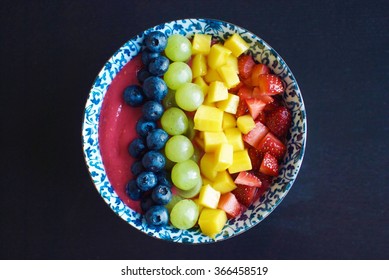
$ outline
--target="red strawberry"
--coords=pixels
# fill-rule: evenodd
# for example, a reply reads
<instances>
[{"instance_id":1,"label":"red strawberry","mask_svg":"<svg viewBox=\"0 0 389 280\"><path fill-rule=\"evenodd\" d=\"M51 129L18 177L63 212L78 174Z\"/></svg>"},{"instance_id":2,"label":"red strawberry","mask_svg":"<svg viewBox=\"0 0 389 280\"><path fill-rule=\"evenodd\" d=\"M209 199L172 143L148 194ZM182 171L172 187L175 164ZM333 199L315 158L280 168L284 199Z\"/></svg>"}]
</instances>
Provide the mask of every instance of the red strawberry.
<instances>
[{"instance_id":1,"label":"red strawberry","mask_svg":"<svg viewBox=\"0 0 389 280\"><path fill-rule=\"evenodd\" d=\"M254 121L263 110L266 105L262 100L255 98L250 98L245 100L249 111Z\"/></svg>"},{"instance_id":2,"label":"red strawberry","mask_svg":"<svg viewBox=\"0 0 389 280\"><path fill-rule=\"evenodd\" d=\"M253 97L252 95L253 89L250 87L246 85L243 85L239 88L237 96L238 95L240 99L248 99Z\"/></svg>"},{"instance_id":3,"label":"red strawberry","mask_svg":"<svg viewBox=\"0 0 389 280\"><path fill-rule=\"evenodd\" d=\"M262 184L262 185L261 189L265 189L266 190L271 186L273 177L259 172L255 174L257 175L256 176L261 180ZM259 168L258 169L259 171Z\"/></svg>"},{"instance_id":4,"label":"red strawberry","mask_svg":"<svg viewBox=\"0 0 389 280\"><path fill-rule=\"evenodd\" d=\"M243 135L243 140L250 145L255 148L259 145L260 142L263 138L268 132L269 131L267 127L263 124L257 120L256 125L249 133Z\"/></svg>"},{"instance_id":5,"label":"red strawberry","mask_svg":"<svg viewBox=\"0 0 389 280\"><path fill-rule=\"evenodd\" d=\"M238 216L241 212L242 211L242 207L241 205L234 194L230 192L224 194L222 194L219 200L218 207L220 209L224 210L227 214L229 218L233 218Z\"/></svg>"},{"instance_id":6,"label":"red strawberry","mask_svg":"<svg viewBox=\"0 0 389 280\"><path fill-rule=\"evenodd\" d=\"M248 152L251 162L252 166L252 170L255 171L259 170L259 168L263 158L263 154L259 152L256 148L252 147L250 147L248 148Z\"/></svg>"},{"instance_id":7,"label":"red strawberry","mask_svg":"<svg viewBox=\"0 0 389 280\"><path fill-rule=\"evenodd\" d=\"M264 154L268 152L269 153L274 156L277 160L281 160L283 157L286 151L286 146L277 138L270 132L268 133L267 133L255 147L262 153Z\"/></svg>"},{"instance_id":8,"label":"red strawberry","mask_svg":"<svg viewBox=\"0 0 389 280\"><path fill-rule=\"evenodd\" d=\"M239 202L247 207L249 207L253 202L255 197L256 191L257 193L258 188L250 187L249 186L237 185L237 188L232 191L236 198Z\"/></svg>"},{"instance_id":9,"label":"red strawberry","mask_svg":"<svg viewBox=\"0 0 389 280\"><path fill-rule=\"evenodd\" d=\"M246 171L241 171L238 176L235 180L234 183L236 184L248 186L253 187L261 187L262 183L260 179L253 174Z\"/></svg>"},{"instance_id":10,"label":"red strawberry","mask_svg":"<svg viewBox=\"0 0 389 280\"><path fill-rule=\"evenodd\" d=\"M241 78L246 79L250 77L253 68L256 64L251 55L241 55L238 59L238 68L239 74Z\"/></svg>"},{"instance_id":11,"label":"red strawberry","mask_svg":"<svg viewBox=\"0 0 389 280\"><path fill-rule=\"evenodd\" d=\"M255 121L260 121L261 123L265 123L266 119L265 118L265 114L262 110L262 112L260 112Z\"/></svg>"},{"instance_id":12,"label":"red strawberry","mask_svg":"<svg viewBox=\"0 0 389 280\"><path fill-rule=\"evenodd\" d=\"M248 111L247 103L246 103L244 99L240 99L238 104L237 111L235 115L237 116L235 117L239 117L245 115Z\"/></svg>"},{"instance_id":13,"label":"red strawberry","mask_svg":"<svg viewBox=\"0 0 389 280\"><path fill-rule=\"evenodd\" d=\"M272 155L269 153L265 153L264 157L261 164L259 171L264 174L272 176L277 176L278 174L279 168L277 159Z\"/></svg>"},{"instance_id":14,"label":"red strawberry","mask_svg":"<svg viewBox=\"0 0 389 280\"><path fill-rule=\"evenodd\" d=\"M276 75L272 74L264 74L259 76L257 81L252 80L252 84L255 86L259 86L262 94L271 95L282 94L280 93L284 92L284 87L281 78Z\"/></svg>"},{"instance_id":15,"label":"red strawberry","mask_svg":"<svg viewBox=\"0 0 389 280\"><path fill-rule=\"evenodd\" d=\"M259 84L259 77L260 75L269 74L270 72L270 70L266 65L262 64L257 64L252 67L251 76L252 84L258 86Z\"/></svg>"},{"instance_id":16,"label":"red strawberry","mask_svg":"<svg viewBox=\"0 0 389 280\"><path fill-rule=\"evenodd\" d=\"M236 117L238 117L246 114L248 111L247 103L246 103L245 99L250 98L252 98L252 89L249 87L245 85L243 85L238 89L239 102L236 114Z\"/></svg>"},{"instance_id":17,"label":"red strawberry","mask_svg":"<svg viewBox=\"0 0 389 280\"><path fill-rule=\"evenodd\" d=\"M266 116L266 122L265 122L267 126L272 133L278 137L282 137L286 136L291 124L292 117L290 112L286 107L282 106L277 108L276 108L272 111L269 112Z\"/></svg>"}]
</instances>

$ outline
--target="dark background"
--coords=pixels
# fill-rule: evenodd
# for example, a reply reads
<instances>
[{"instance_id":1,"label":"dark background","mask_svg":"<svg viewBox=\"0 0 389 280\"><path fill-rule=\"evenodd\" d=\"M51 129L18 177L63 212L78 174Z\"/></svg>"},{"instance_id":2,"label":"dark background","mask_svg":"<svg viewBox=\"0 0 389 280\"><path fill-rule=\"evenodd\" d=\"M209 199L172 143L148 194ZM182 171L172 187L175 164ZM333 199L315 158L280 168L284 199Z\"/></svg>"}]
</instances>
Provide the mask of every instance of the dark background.
<instances>
[{"instance_id":1,"label":"dark background","mask_svg":"<svg viewBox=\"0 0 389 280\"><path fill-rule=\"evenodd\" d=\"M389 259L389 155L388 148L389 126L388 100L389 78L389 1L328 1L128 1L3 1L0 5L0 121L1 127L0 144L0 259L279 259ZM81 141L81 127L85 102L96 75L116 50L137 33L162 22L191 17L214 18L232 22L255 33L276 49L292 70L298 81L304 98L308 120L308 139L304 161L297 180L286 198L268 218L245 234L217 244L195 246L169 243L151 238L133 228L111 211L93 186L84 162Z\"/></svg>"}]
</instances>

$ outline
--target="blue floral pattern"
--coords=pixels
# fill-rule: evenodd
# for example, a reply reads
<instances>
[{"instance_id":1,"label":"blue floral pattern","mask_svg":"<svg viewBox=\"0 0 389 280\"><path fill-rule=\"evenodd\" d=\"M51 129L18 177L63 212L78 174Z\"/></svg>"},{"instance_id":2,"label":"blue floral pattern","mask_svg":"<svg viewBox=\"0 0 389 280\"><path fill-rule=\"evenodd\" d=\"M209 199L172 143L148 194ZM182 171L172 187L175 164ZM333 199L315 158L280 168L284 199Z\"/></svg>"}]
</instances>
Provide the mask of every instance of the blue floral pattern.
<instances>
[{"instance_id":1,"label":"blue floral pattern","mask_svg":"<svg viewBox=\"0 0 389 280\"><path fill-rule=\"evenodd\" d=\"M242 233L256 225L268 216L283 199L291 188L296 178L303 160L305 149L307 129L306 113L301 93L293 74L284 61L265 41L245 29L226 22L208 19L184 19L158 25L136 36L123 45L108 61L95 79L85 106L84 118L82 130L82 137L84 156L92 179L98 192L115 213L134 227L150 236L157 238L175 242L188 243L209 243L224 240ZM221 41L225 40L234 33L240 34L244 40L250 44L250 53L258 62L266 64L278 75L282 78L286 89L283 99L292 113L292 125L287 145L288 149L280 169L280 175L274 179L271 188L256 202L252 205L239 217L228 221L221 233L213 239L206 236L196 227L189 230L179 230L171 226L160 228L152 228L147 225L141 215L128 207L118 196L115 192L106 175L99 148L98 137L99 115L104 97L111 82L125 64L138 54L141 49L144 36L155 29L163 32L167 35L178 33L190 38L196 33L210 34Z\"/></svg>"}]
</instances>

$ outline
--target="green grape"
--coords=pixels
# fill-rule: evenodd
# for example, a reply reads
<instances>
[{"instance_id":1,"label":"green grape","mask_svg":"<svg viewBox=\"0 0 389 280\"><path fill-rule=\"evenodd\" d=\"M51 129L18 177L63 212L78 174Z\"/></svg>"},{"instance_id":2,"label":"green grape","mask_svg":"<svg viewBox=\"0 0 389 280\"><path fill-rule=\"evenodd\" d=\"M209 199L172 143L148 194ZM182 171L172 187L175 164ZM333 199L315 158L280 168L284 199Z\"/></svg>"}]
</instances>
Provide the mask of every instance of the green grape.
<instances>
[{"instance_id":1,"label":"green grape","mask_svg":"<svg viewBox=\"0 0 389 280\"><path fill-rule=\"evenodd\" d=\"M165 166L164 168L169 171L172 170L172 169L176 163L167 158L165 151L165 149L162 149L161 152L165 157Z\"/></svg>"},{"instance_id":2,"label":"green grape","mask_svg":"<svg viewBox=\"0 0 389 280\"><path fill-rule=\"evenodd\" d=\"M199 194L200 191L202 186L202 180L200 180L198 184L193 188L188 190L182 190L177 188L177 194L184 198L192 198Z\"/></svg>"},{"instance_id":3,"label":"green grape","mask_svg":"<svg viewBox=\"0 0 389 280\"><path fill-rule=\"evenodd\" d=\"M164 80L168 87L169 88L173 90L177 90L182 84L193 81L192 80L192 71L191 69L186 63L182 62L174 62L169 65L168 69L164 75Z\"/></svg>"},{"instance_id":4,"label":"green grape","mask_svg":"<svg viewBox=\"0 0 389 280\"><path fill-rule=\"evenodd\" d=\"M186 136L180 135L175 135L168 140L165 145L165 154L168 159L174 162L182 162L187 160L192 157L192 156L194 152L194 148L192 143Z\"/></svg>"},{"instance_id":5,"label":"green grape","mask_svg":"<svg viewBox=\"0 0 389 280\"><path fill-rule=\"evenodd\" d=\"M194 152L191 158L189 158L199 164L202 154L200 150L196 147L194 145Z\"/></svg>"},{"instance_id":6,"label":"green grape","mask_svg":"<svg viewBox=\"0 0 389 280\"><path fill-rule=\"evenodd\" d=\"M164 130L170 135L177 135L182 134L186 132L188 128L188 118L185 113L180 109L175 107L171 107L164 112L161 118L161 125Z\"/></svg>"},{"instance_id":7,"label":"green grape","mask_svg":"<svg viewBox=\"0 0 389 280\"><path fill-rule=\"evenodd\" d=\"M175 99L178 106L184 110L187 111L191 112L197 110L198 107L203 103L204 99L204 94L200 87L196 84L192 83L185 83L177 89L175 96Z\"/></svg>"},{"instance_id":8,"label":"green grape","mask_svg":"<svg viewBox=\"0 0 389 280\"><path fill-rule=\"evenodd\" d=\"M165 109L173 107L177 107L177 105L175 101L175 92L174 90L168 89L168 93L167 94L162 101L162 103Z\"/></svg>"},{"instance_id":9,"label":"green grape","mask_svg":"<svg viewBox=\"0 0 389 280\"><path fill-rule=\"evenodd\" d=\"M202 179L201 178L199 166L194 161L190 160L187 160L182 162L176 163L172 169L171 174L172 181L174 185L178 188L182 190L188 190L192 188L197 186Z\"/></svg>"},{"instance_id":10,"label":"green grape","mask_svg":"<svg viewBox=\"0 0 389 280\"><path fill-rule=\"evenodd\" d=\"M175 61L186 61L190 58L191 54L191 47L192 49L191 43L185 36L178 34L174 34L170 36L169 36L165 50L165 54L170 60Z\"/></svg>"},{"instance_id":11,"label":"green grape","mask_svg":"<svg viewBox=\"0 0 389 280\"><path fill-rule=\"evenodd\" d=\"M171 212L170 216L170 220L173 226L174 226L179 229L189 229L193 227L196 223L199 217L199 211L198 207L195 202L189 199L185 199L176 203Z\"/></svg>"},{"instance_id":12,"label":"green grape","mask_svg":"<svg viewBox=\"0 0 389 280\"><path fill-rule=\"evenodd\" d=\"M165 206L167 209L169 213L170 213L172 209L179 201L183 200L183 197L182 197L178 195L173 195L171 200L170 200L168 204L165 205Z\"/></svg>"},{"instance_id":13,"label":"green grape","mask_svg":"<svg viewBox=\"0 0 389 280\"><path fill-rule=\"evenodd\" d=\"M194 122L192 118L188 118L188 127L185 133L183 134L186 136L191 140L193 140L196 134L196 132L194 128Z\"/></svg>"}]
</instances>

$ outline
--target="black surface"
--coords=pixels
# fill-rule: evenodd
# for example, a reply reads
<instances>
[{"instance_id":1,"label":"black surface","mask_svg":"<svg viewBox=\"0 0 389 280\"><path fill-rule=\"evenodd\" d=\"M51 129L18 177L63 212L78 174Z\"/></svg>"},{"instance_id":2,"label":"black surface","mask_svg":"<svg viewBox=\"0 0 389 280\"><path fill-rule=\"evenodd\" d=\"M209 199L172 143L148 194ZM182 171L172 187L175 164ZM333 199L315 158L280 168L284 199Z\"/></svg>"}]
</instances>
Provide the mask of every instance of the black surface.
<instances>
[{"instance_id":1,"label":"black surface","mask_svg":"<svg viewBox=\"0 0 389 280\"><path fill-rule=\"evenodd\" d=\"M388 102L389 74L389 26L388 1L255 1L167 1L3 1L0 6L0 105L1 143L0 170L0 259L224 259L389 259L389 253L389 154L388 150L389 124ZM162 22L189 17L215 18L235 23L257 34L277 50L291 68L299 83L307 109L308 123L308 140L304 162L294 186L284 200L268 218L247 233L217 244L194 246L175 244L153 239L135 230L112 212L94 188L84 162L81 143L81 127L84 105L94 79L106 61L120 46L137 33Z\"/></svg>"}]
</instances>

